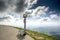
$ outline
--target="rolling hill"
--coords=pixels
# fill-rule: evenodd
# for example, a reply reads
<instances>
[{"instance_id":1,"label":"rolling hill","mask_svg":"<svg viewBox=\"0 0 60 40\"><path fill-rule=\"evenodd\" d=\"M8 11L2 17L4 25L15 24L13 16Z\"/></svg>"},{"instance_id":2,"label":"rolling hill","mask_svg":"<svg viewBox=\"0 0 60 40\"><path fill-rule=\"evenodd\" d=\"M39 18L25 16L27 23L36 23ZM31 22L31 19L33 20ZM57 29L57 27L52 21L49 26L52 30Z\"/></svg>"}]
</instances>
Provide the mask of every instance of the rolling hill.
<instances>
[{"instance_id":1,"label":"rolling hill","mask_svg":"<svg viewBox=\"0 0 60 40\"><path fill-rule=\"evenodd\" d=\"M56 38L57 37L49 36L49 35L37 32L36 31L26 30L27 34L31 36L33 38L35 39L33 40L60 40L60 39ZM24 30L21 28L20 28L14 27L20 30Z\"/></svg>"}]
</instances>

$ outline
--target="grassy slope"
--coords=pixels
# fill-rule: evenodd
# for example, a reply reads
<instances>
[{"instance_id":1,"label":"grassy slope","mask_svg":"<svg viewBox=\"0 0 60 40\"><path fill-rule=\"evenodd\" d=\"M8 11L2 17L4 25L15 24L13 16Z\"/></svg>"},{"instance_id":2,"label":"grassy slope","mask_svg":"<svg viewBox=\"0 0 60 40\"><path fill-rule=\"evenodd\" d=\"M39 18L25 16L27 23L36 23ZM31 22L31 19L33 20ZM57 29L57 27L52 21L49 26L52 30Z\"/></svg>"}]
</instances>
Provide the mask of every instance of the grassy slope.
<instances>
[{"instance_id":1,"label":"grassy slope","mask_svg":"<svg viewBox=\"0 0 60 40\"><path fill-rule=\"evenodd\" d=\"M39 33L34 31L28 30L26 30L27 34L29 35L36 40L60 40L60 39L59 39L55 37L49 36L45 34ZM20 30L22 30L22 28L17 28ZM16 27L15 26L15 28L16 28Z\"/></svg>"}]
</instances>

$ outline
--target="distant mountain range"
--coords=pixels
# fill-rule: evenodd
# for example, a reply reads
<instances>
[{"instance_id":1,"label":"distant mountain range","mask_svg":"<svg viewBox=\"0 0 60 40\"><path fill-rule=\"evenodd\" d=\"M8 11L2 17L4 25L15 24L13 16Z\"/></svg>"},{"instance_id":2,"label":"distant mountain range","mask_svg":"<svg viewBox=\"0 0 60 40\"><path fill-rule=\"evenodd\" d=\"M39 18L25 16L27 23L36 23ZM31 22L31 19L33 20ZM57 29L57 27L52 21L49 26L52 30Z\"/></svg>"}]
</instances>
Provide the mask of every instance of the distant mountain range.
<instances>
[{"instance_id":1,"label":"distant mountain range","mask_svg":"<svg viewBox=\"0 0 60 40\"><path fill-rule=\"evenodd\" d=\"M60 38L60 27L59 26L57 27L44 27L32 28L29 30L33 30L39 32L46 34L57 37L58 38Z\"/></svg>"}]
</instances>

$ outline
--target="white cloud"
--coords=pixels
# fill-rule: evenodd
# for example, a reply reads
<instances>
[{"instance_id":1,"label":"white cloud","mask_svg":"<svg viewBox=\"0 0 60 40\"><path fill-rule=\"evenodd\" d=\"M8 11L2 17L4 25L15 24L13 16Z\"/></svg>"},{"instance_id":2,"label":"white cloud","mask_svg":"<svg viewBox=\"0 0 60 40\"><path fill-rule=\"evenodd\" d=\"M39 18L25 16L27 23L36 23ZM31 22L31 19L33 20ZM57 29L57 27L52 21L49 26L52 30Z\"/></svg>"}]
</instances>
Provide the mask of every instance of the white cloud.
<instances>
[{"instance_id":1,"label":"white cloud","mask_svg":"<svg viewBox=\"0 0 60 40\"><path fill-rule=\"evenodd\" d=\"M59 25L60 21L55 22L51 21L50 22L46 21L43 22L42 20L42 22L37 20L35 21L28 21L27 24L27 28L31 28L42 27L56 27L54 26L58 27L56 26L60 26L60 25Z\"/></svg>"},{"instance_id":2,"label":"white cloud","mask_svg":"<svg viewBox=\"0 0 60 40\"><path fill-rule=\"evenodd\" d=\"M21 16L22 14L24 14L25 11L25 8L26 10L33 6L33 5L37 3L37 0L18 0L18 1L17 0L1 0L1 2L3 2L4 3L5 2L5 4L3 6L5 5L5 6L7 6L7 9L4 10L3 12L0 12L0 18L2 16L2 17L8 15L9 13L11 13L15 15L15 14L17 14ZM17 13L15 12L15 10L20 11ZM23 4L21 5L21 4ZM3 8L2 8L3 9ZM27 9L26 8L27 8Z\"/></svg>"},{"instance_id":3,"label":"white cloud","mask_svg":"<svg viewBox=\"0 0 60 40\"><path fill-rule=\"evenodd\" d=\"M9 18L1 22L0 23L3 23L3 24L14 25L17 24L17 25L20 25L20 23L19 22L21 22L20 18L18 21L16 21L16 18L14 18L13 16L10 16L9 14L14 14L14 15L17 15L17 13L16 12L14 12L16 8L19 9L21 11L23 9L24 11L22 11L22 14L24 14L24 12L25 11L24 8L27 8L28 9L33 6L33 4L36 4L37 3L37 0L18 0L18 1L17 0L1 0L2 2L5 2L8 7L6 11L0 12L0 16L1 18L9 16ZM20 14L21 15L21 13L18 13L18 15ZM21 5L21 2L22 2L22 5ZM27 6L27 7L24 7ZM21 8L23 8L21 9ZM17 7L18 7L18 8Z\"/></svg>"},{"instance_id":4,"label":"white cloud","mask_svg":"<svg viewBox=\"0 0 60 40\"><path fill-rule=\"evenodd\" d=\"M35 28L36 27L45 27L49 26L52 27L56 26L60 26L59 23L60 25L60 21L54 21L49 18L49 17L45 17L37 20L27 20L27 27ZM48 20L45 20L46 19Z\"/></svg>"},{"instance_id":5,"label":"white cloud","mask_svg":"<svg viewBox=\"0 0 60 40\"><path fill-rule=\"evenodd\" d=\"M35 9L32 9L26 11L28 12L29 11L30 14L29 14L32 18L41 17L47 14L46 12L48 12L49 8L50 7L40 6ZM31 10L31 11L30 12L30 10Z\"/></svg>"},{"instance_id":6,"label":"white cloud","mask_svg":"<svg viewBox=\"0 0 60 40\"><path fill-rule=\"evenodd\" d=\"M5 21L0 22L0 26L1 24L4 25L8 25L12 26L23 27L23 20L18 19L20 18L16 18L13 16L9 15L8 14L9 18L4 20Z\"/></svg>"},{"instance_id":7,"label":"white cloud","mask_svg":"<svg viewBox=\"0 0 60 40\"><path fill-rule=\"evenodd\" d=\"M52 20L48 17L44 17L40 19L39 18L40 22L48 22Z\"/></svg>"},{"instance_id":8,"label":"white cloud","mask_svg":"<svg viewBox=\"0 0 60 40\"><path fill-rule=\"evenodd\" d=\"M49 16L53 19L58 19L60 17L56 14L52 14Z\"/></svg>"},{"instance_id":9,"label":"white cloud","mask_svg":"<svg viewBox=\"0 0 60 40\"><path fill-rule=\"evenodd\" d=\"M26 2L28 5L27 4L27 9L31 8L33 5L37 3L37 0L26 0Z\"/></svg>"},{"instance_id":10,"label":"white cloud","mask_svg":"<svg viewBox=\"0 0 60 40\"><path fill-rule=\"evenodd\" d=\"M31 28L40 27L53 26L60 26L59 23L60 25L60 21L54 21L52 20L48 17L43 17L43 18L36 20L31 20L27 19L27 28ZM2 22L0 22L0 24L8 25L20 27L24 27L23 19L15 18L13 16L9 16L10 18L9 19Z\"/></svg>"},{"instance_id":11,"label":"white cloud","mask_svg":"<svg viewBox=\"0 0 60 40\"><path fill-rule=\"evenodd\" d=\"M0 17L2 17L5 16L3 17L7 16L7 12L0 12Z\"/></svg>"},{"instance_id":12,"label":"white cloud","mask_svg":"<svg viewBox=\"0 0 60 40\"><path fill-rule=\"evenodd\" d=\"M27 27L41 27L41 26L60 26L59 24L60 24L60 20L56 21L51 20L55 18L60 18L58 15L52 14L50 15L50 18L49 17L41 17L47 14L46 12L48 12L49 9L49 7L45 7L45 6L40 6L35 9L29 9L30 8L35 4L37 3L37 0L25 0L25 2L24 2L25 4L22 5L23 9L26 8L26 10L22 11L22 14L24 14L24 11L29 13L29 15L31 17L32 20L27 19ZM16 7L15 5L16 5L15 2L14 3L12 2L12 3L10 2L11 4L13 4L14 6L12 7L10 5L8 9L5 12L0 12L0 17L7 17L8 16L9 18L3 21L3 22L0 22L0 24L4 24L4 25L13 25L13 26L20 26L20 27L23 27L23 19L20 19L20 17L19 18L16 18L15 17L8 14L14 14L14 15L17 15L18 14L19 15L20 14L21 15L21 13L16 13L16 12L14 12ZM33 20L33 18L37 18L40 17L40 19L37 20ZM26 7L24 5L28 5ZM50 13L53 13L53 12L50 12ZM16 0L15 0L16 1ZM20 5L21 6L21 5ZM28 10L29 9L29 10Z\"/></svg>"}]
</instances>

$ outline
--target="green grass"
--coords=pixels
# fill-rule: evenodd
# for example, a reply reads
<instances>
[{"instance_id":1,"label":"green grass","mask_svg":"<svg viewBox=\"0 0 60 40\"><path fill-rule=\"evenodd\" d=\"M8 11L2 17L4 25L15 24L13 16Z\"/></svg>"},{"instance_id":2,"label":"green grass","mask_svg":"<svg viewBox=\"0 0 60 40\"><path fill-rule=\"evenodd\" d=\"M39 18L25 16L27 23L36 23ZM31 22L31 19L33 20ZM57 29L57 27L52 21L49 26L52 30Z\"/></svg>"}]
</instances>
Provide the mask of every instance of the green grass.
<instances>
[{"instance_id":1,"label":"green grass","mask_svg":"<svg viewBox=\"0 0 60 40\"><path fill-rule=\"evenodd\" d=\"M27 34L33 38L35 40L60 40L60 39L57 38L52 36L48 36L47 34L40 33L35 31L27 30L26 29ZM24 30L21 28L20 28L14 27L20 30Z\"/></svg>"},{"instance_id":2,"label":"green grass","mask_svg":"<svg viewBox=\"0 0 60 40\"><path fill-rule=\"evenodd\" d=\"M27 31L28 35L29 35L36 40L60 40L58 38L46 35L46 34L39 33L34 31L28 30Z\"/></svg>"}]
</instances>

